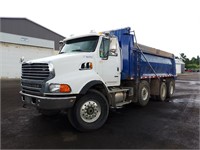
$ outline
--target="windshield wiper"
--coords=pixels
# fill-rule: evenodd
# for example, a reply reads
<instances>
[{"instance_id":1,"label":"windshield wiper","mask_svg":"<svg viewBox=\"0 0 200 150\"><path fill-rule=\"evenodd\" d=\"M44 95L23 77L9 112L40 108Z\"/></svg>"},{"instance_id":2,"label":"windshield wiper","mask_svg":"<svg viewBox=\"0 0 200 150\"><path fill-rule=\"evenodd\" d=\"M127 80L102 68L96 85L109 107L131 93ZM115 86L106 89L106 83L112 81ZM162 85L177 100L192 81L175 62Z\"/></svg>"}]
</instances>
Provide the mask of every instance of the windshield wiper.
<instances>
[{"instance_id":1,"label":"windshield wiper","mask_svg":"<svg viewBox=\"0 0 200 150\"><path fill-rule=\"evenodd\" d=\"M72 52L84 52L80 49L74 49L76 50L72 50Z\"/></svg>"},{"instance_id":2,"label":"windshield wiper","mask_svg":"<svg viewBox=\"0 0 200 150\"><path fill-rule=\"evenodd\" d=\"M67 52L61 52L58 54L62 54Z\"/></svg>"},{"instance_id":3,"label":"windshield wiper","mask_svg":"<svg viewBox=\"0 0 200 150\"><path fill-rule=\"evenodd\" d=\"M74 49L76 50L71 50L71 52L87 52L80 49ZM61 52L58 54L68 53L70 52Z\"/></svg>"}]
</instances>

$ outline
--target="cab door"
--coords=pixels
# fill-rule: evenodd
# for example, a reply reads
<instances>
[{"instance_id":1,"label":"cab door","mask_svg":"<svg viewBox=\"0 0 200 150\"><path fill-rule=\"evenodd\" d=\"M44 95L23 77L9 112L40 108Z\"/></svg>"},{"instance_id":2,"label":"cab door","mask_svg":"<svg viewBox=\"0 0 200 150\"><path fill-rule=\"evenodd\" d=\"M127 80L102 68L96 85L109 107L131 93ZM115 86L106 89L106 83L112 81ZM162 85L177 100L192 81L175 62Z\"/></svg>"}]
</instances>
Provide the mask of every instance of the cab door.
<instances>
[{"instance_id":1,"label":"cab door","mask_svg":"<svg viewBox=\"0 0 200 150\"><path fill-rule=\"evenodd\" d=\"M108 38L102 37L101 44L99 50L99 65L101 72L100 70L100 75L101 77L104 81L107 86L118 86L120 85L121 75L121 71L120 54L119 47L117 41L118 40L113 40L112 38ZM113 44L116 49L116 52L112 51L111 53L110 48L113 47ZM115 45L116 43L116 47Z\"/></svg>"}]
</instances>

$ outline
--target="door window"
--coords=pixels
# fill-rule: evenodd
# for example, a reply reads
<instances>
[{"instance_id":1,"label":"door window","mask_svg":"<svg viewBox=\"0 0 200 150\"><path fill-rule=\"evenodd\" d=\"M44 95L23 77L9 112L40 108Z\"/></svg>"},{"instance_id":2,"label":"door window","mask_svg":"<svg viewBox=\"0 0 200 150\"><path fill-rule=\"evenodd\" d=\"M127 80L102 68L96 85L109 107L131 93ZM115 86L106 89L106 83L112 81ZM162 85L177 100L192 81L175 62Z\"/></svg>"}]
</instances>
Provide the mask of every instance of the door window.
<instances>
[{"instance_id":1,"label":"door window","mask_svg":"<svg viewBox=\"0 0 200 150\"><path fill-rule=\"evenodd\" d=\"M105 38L103 38L100 46L100 57L106 59L108 59L110 44L110 40Z\"/></svg>"}]
</instances>

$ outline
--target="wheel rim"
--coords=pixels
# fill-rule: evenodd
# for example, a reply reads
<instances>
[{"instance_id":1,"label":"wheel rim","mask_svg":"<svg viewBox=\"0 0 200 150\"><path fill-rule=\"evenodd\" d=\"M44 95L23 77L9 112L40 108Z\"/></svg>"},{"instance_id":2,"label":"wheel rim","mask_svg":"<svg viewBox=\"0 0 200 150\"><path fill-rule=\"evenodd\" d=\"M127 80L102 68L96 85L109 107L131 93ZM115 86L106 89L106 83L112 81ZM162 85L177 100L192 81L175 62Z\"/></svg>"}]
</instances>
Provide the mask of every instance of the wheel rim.
<instances>
[{"instance_id":1,"label":"wheel rim","mask_svg":"<svg viewBox=\"0 0 200 150\"><path fill-rule=\"evenodd\" d=\"M145 101L146 101L148 97L148 93L149 94L147 89L144 87L142 89L142 94L141 92L142 96L142 100Z\"/></svg>"},{"instance_id":2,"label":"wheel rim","mask_svg":"<svg viewBox=\"0 0 200 150\"><path fill-rule=\"evenodd\" d=\"M163 83L163 85L161 89L161 93L162 91L161 96L164 97L166 96L166 87Z\"/></svg>"},{"instance_id":3,"label":"wheel rim","mask_svg":"<svg viewBox=\"0 0 200 150\"><path fill-rule=\"evenodd\" d=\"M170 84L170 94L172 95L174 91L174 87L172 81Z\"/></svg>"},{"instance_id":4,"label":"wheel rim","mask_svg":"<svg viewBox=\"0 0 200 150\"><path fill-rule=\"evenodd\" d=\"M101 108L99 103L95 101L91 100L86 102L81 106L80 113L81 119L86 122L89 123L95 122L99 117L101 113Z\"/></svg>"}]
</instances>

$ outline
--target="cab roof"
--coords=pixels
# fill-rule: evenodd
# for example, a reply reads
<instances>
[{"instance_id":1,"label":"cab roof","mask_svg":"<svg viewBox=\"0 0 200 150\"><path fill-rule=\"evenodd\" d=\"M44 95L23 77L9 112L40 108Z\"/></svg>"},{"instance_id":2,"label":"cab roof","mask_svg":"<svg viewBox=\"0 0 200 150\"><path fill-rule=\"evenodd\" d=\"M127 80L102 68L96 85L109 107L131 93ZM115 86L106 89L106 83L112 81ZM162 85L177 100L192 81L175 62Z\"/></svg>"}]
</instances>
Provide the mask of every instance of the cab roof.
<instances>
[{"instance_id":1,"label":"cab roof","mask_svg":"<svg viewBox=\"0 0 200 150\"><path fill-rule=\"evenodd\" d=\"M62 41L65 42L68 40L79 38L93 36L101 36L101 34L95 33L89 33L91 34L86 34L82 35L74 36L67 38L66 38Z\"/></svg>"}]
</instances>

